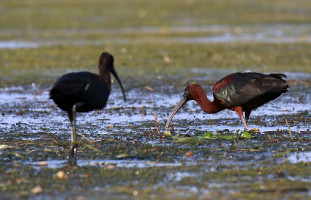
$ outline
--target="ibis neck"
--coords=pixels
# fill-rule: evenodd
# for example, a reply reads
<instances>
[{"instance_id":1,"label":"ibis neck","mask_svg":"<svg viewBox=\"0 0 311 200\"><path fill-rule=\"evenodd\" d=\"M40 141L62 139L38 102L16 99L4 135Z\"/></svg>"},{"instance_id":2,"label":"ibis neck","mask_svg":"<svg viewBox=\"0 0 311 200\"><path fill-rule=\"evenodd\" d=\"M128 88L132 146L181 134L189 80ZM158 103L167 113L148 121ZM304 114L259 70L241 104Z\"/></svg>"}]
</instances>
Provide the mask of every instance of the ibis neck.
<instances>
[{"instance_id":1,"label":"ibis neck","mask_svg":"<svg viewBox=\"0 0 311 200\"><path fill-rule=\"evenodd\" d=\"M219 103L215 101L211 102L205 95L203 97L203 94L200 98L196 99L196 101L200 106L204 112L211 114L216 113L224 109Z\"/></svg>"},{"instance_id":2,"label":"ibis neck","mask_svg":"<svg viewBox=\"0 0 311 200\"><path fill-rule=\"evenodd\" d=\"M111 87L111 82L110 71L108 70L103 66L99 66L99 77L101 81L104 81L106 85L108 90L110 91Z\"/></svg>"}]
</instances>

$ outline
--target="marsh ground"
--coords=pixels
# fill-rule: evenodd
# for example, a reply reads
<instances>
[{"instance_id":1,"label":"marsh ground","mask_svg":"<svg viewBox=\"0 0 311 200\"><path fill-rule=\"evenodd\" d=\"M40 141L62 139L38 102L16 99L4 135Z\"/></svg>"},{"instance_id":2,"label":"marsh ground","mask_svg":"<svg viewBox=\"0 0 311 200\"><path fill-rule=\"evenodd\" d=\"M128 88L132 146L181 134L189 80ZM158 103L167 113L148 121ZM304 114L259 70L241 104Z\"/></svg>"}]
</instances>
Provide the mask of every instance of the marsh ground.
<instances>
[{"instance_id":1,"label":"marsh ground","mask_svg":"<svg viewBox=\"0 0 311 200\"><path fill-rule=\"evenodd\" d=\"M309 1L215 1L192 0L180 1L100 1L0 1L0 59L1 86L0 149L0 199L7 199L259 199L311 199L310 103L311 81L311 32L309 28L311 5ZM155 129L155 112L158 116L160 132L164 133L164 126L168 115L178 101L186 84L195 81L204 86L210 99L212 84L220 78L232 72L246 70L264 72L280 72L287 73L291 91L252 113L249 124L250 128L259 128L250 138L231 138L244 128L235 113L227 110L214 115L205 115L195 103L190 102L173 120L171 133L176 137L159 139ZM48 99L48 90L61 74L71 71L89 70L96 73L98 57L102 51L109 51L114 55L116 68L125 86L129 101L124 103L118 86L113 84L112 93L107 107L100 111L77 115L79 132L89 139L79 137L78 166L72 169L65 168L70 135L69 124L65 114ZM68 175L62 180L54 175L63 170ZM288 121L292 134L292 139L284 120Z\"/></svg>"}]
</instances>

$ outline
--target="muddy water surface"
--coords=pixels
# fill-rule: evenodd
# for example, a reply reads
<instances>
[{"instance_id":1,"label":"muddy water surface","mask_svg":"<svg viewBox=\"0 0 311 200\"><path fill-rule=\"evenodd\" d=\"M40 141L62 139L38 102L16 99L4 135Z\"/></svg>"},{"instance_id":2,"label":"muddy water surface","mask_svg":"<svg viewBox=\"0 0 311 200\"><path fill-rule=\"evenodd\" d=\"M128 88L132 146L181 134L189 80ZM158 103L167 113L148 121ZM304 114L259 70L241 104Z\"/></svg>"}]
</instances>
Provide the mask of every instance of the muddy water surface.
<instances>
[{"instance_id":1,"label":"muddy water surface","mask_svg":"<svg viewBox=\"0 0 311 200\"><path fill-rule=\"evenodd\" d=\"M257 197L263 194L269 197L278 192L282 198L289 199L294 195L301 199L310 198L311 175L310 171L310 119L311 97L310 74L287 73L291 89L276 100L254 111L249 122L249 128L258 128L258 132L252 132L252 139L238 138L231 138L244 128L239 118L233 111L225 111L212 115L204 114L195 102L189 102L185 108L181 109L171 123L171 133L177 137L160 139L155 129L155 113L157 113L160 132L165 132L164 127L169 114L180 99L184 87L182 83L169 87L161 84L161 80L151 84L155 92L142 85L127 89L128 102L123 102L120 88L114 83L107 107L100 111L78 114L78 131L91 141L79 137L78 167L70 170L65 168L70 135L69 122L65 113L56 107L52 101L48 99L48 89L35 85L23 87L2 88L0 96L1 114L0 120L1 144L1 171L3 175L0 184L5 198L72 199L79 197L94 199L101 197L123 199L134 197L143 199L180 198L192 198L205 199L209 196L218 197L223 196L222 192L226 191L228 195L246 196L250 193ZM199 83L203 82L209 98L212 99L210 83L206 84L202 75L193 80ZM68 176L65 180L57 180L54 175L60 170L65 170ZM220 74L208 77L215 81L229 72L220 72ZM215 134L216 138L211 139L201 137L208 132ZM200 74L207 76L213 72L196 69ZM287 118L292 134L292 140L285 122ZM37 193L32 190L37 186L41 186L41 191ZM222 136L231 136L230 140Z\"/></svg>"}]
</instances>

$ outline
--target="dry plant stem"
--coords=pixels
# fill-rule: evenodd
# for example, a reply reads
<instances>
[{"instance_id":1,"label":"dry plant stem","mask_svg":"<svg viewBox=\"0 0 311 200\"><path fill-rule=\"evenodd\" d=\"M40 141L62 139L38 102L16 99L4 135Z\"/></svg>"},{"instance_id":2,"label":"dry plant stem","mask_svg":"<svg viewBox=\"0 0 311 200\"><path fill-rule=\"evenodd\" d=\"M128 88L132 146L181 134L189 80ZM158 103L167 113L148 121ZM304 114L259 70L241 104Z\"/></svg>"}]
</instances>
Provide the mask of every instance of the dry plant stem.
<instances>
[{"instance_id":1,"label":"dry plant stem","mask_svg":"<svg viewBox=\"0 0 311 200\"><path fill-rule=\"evenodd\" d=\"M155 127L160 138L161 140L162 138L162 134L159 129L158 126L159 123L157 117L157 113L155 113Z\"/></svg>"},{"instance_id":2,"label":"dry plant stem","mask_svg":"<svg viewBox=\"0 0 311 200\"><path fill-rule=\"evenodd\" d=\"M128 122L128 126L129 125L133 128L135 128L135 126L134 126Z\"/></svg>"},{"instance_id":3,"label":"dry plant stem","mask_svg":"<svg viewBox=\"0 0 311 200\"><path fill-rule=\"evenodd\" d=\"M150 135L152 131L153 130L150 130L147 136L147 138L151 136Z\"/></svg>"},{"instance_id":4,"label":"dry plant stem","mask_svg":"<svg viewBox=\"0 0 311 200\"><path fill-rule=\"evenodd\" d=\"M158 136L159 134L160 139L162 139L162 134L159 129L158 127L159 123L157 117L157 113L155 113L155 128L157 132ZM147 136L147 139L149 137L152 131L153 130L150 130Z\"/></svg>"},{"instance_id":5,"label":"dry plant stem","mask_svg":"<svg viewBox=\"0 0 311 200\"><path fill-rule=\"evenodd\" d=\"M293 139L293 138L291 130L288 123L287 119L285 119L285 122L289 131L290 137L292 141Z\"/></svg>"},{"instance_id":6,"label":"dry plant stem","mask_svg":"<svg viewBox=\"0 0 311 200\"><path fill-rule=\"evenodd\" d=\"M94 142L90 140L85 136L83 134L77 133L76 134L82 137L89 142L93 144L99 148L98 150L100 150L101 147L97 144Z\"/></svg>"}]
</instances>

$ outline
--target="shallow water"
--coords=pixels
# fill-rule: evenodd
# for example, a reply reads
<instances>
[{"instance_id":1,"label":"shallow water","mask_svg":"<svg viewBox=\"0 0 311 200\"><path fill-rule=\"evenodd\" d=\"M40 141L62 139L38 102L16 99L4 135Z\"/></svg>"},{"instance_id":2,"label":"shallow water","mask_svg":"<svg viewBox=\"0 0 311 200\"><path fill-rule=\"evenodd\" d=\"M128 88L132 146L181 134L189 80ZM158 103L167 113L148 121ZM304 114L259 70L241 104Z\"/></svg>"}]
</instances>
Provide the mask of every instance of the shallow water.
<instances>
[{"instance_id":1,"label":"shallow water","mask_svg":"<svg viewBox=\"0 0 311 200\"><path fill-rule=\"evenodd\" d=\"M39 45L37 43L33 42L17 41L0 41L0 49L13 49L30 48L37 48Z\"/></svg>"},{"instance_id":2,"label":"shallow water","mask_svg":"<svg viewBox=\"0 0 311 200\"><path fill-rule=\"evenodd\" d=\"M287 158L290 163L306 162L305 163L311 162L311 152L296 152L294 153L290 153Z\"/></svg>"},{"instance_id":3,"label":"shallow water","mask_svg":"<svg viewBox=\"0 0 311 200\"><path fill-rule=\"evenodd\" d=\"M185 160L182 162L176 160L175 162L158 162L146 160L141 160L135 159L131 160L127 159L116 159L112 160L102 159L103 160L97 159L93 159L89 160L79 159L76 164L80 167L102 167L106 166L111 165L122 168L141 168L164 167L173 167L189 165L195 165L199 163L207 165L209 161L207 160L196 161L191 159ZM42 167L54 168L56 169L64 167L67 165L67 160L49 160L45 161L24 162L23 165L30 165L36 169L40 169ZM295 163L304 162L306 163L311 162L311 152L295 152L287 155L285 159L280 159L279 163L286 162ZM238 163L231 162L228 160L221 163L224 165L230 165L234 164L242 166L246 164L242 162ZM180 172L180 176L183 176L183 173ZM176 174L174 174L176 180L179 176L176 177ZM213 171L213 169L209 169L208 171ZM187 176L190 174L186 172Z\"/></svg>"},{"instance_id":4,"label":"shallow water","mask_svg":"<svg viewBox=\"0 0 311 200\"><path fill-rule=\"evenodd\" d=\"M86 160L80 159L77 161L77 165L81 167L88 166L103 167L109 165L114 165L117 167L133 168L133 167L137 168L141 168L158 167L169 166L174 167L183 165L183 163L179 162L170 163L160 162L156 162L140 160ZM34 168L38 169L41 167L56 168L60 168L66 166L67 162L67 160L49 160L51 161L30 162L25 162L24 164L28 165L32 165Z\"/></svg>"},{"instance_id":5,"label":"shallow water","mask_svg":"<svg viewBox=\"0 0 311 200\"><path fill-rule=\"evenodd\" d=\"M156 27L142 27L113 29L87 29L79 30L81 29L61 30L66 34L92 34L96 33L117 34L115 33L140 34L187 33L193 33L194 36L186 37L175 37L177 36L162 38L163 39L155 37L150 39L128 39L125 37L122 39L114 39L110 38L108 42L119 43L127 43L148 42L167 43L171 42L178 43L198 43L202 44L207 43L241 43L245 42L264 43L311 43L311 30L308 24L302 24L298 25L292 24L262 24L260 25L251 25L231 26L227 25L191 26ZM91 44L96 45L104 45L107 41L98 39L90 40L85 39L81 40L63 40L50 38L50 40L44 39L44 41L37 39L34 41L0 41L0 49L36 48L42 46L51 46L69 44L79 46L87 45ZM211 33L214 35L205 37L194 35L201 32Z\"/></svg>"},{"instance_id":6,"label":"shallow water","mask_svg":"<svg viewBox=\"0 0 311 200\"><path fill-rule=\"evenodd\" d=\"M183 88L172 91L166 88L159 89L159 92L149 92L144 89L138 88L130 89L127 93L128 102L124 104L118 87L114 87L106 108L103 111L78 114L78 124L80 125L92 123L101 126L109 126L114 124L129 125L127 124L137 125L148 121L153 122L155 118L154 114L157 113L160 124L160 129L163 130L169 113L180 100ZM32 132L36 132L40 129L37 125L43 126L45 124L57 124L63 128L68 126L66 114L55 106L52 100L49 99L48 90L37 88L34 85L26 90L22 87L6 88L0 89L0 103L5 114L0 120L0 128L3 129L14 126L17 124L22 124L34 126L27 131ZM254 127L259 128L262 132L279 129L287 131L287 127L284 123L277 126L268 125L271 118L284 118L284 115L290 115L310 111L311 103L308 99L311 99L311 88L298 87L296 86L291 88L289 92L282 95L277 99L255 110L251 115L250 127ZM224 110L215 114L207 114L202 111L195 101L187 102L187 107L181 109L175 116L171 124L175 126L182 120L194 121L199 120L203 123L199 125L189 125L189 130L215 131L227 129L234 130L238 130L243 128L241 123L234 125L225 123L228 121L240 121L239 117L233 112L229 110ZM298 124L290 124L292 131L305 131L311 128L309 124ZM287 73L289 80L301 79L302 77L306 79L310 78L311 74ZM268 124L261 126L251 120L257 117L263 118ZM221 122L214 125L204 125L205 120L221 120ZM212 101L211 86L203 88L207 91L208 98ZM103 130L99 133L106 134ZM25 110L26 114L22 114ZM144 110L146 114L142 113Z\"/></svg>"},{"instance_id":7,"label":"shallow water","mask_svg":"<svg viewBox=\"0 0 311 200\"><path fill-rule=\"evenodd\" d=\"M86 136L92 143L79 136L78 160L76 169L66 171L70 134L68 117L48 98L49 88L43 88L34 84L29 86L4 88L0 88L0 107L2 115L0 119L0 164L4 179L0 179L0 183L6 187L7 197L17 194L22 197L21 187L27 188L27 195L32 199L72 199L80 195L88 199L94 199L102 197L128 199L123 190L129 191L132 196L145 190L152 190L150 197L160 190L169 195L172 193L183 198L186 194L190 197L196 196L200 199L206 199L203 194L218 191L234 194L238 191L255 192L269 191L271 187L268 183L273 182L279 188L278 181L293 181L290 185L302 195L310 197L308 186L297 186L297 183L307 185L311 183L309 172L310 154L310 112L311 86L300 81L308 81L311 77L309 73L286 73L291 86L289 92L253 112L249 122L249 128L259 128L259 132L252 134L252 139L197 139L207 132L212 132L216 135L224 135L231 136L244 128L240 119L234 112L227 110L211 115L205 114L195 102L190 102L176 114L170 126L172 134L180 137L160 139L155 130L155 112L158 116L159 128L163 134L168 116L181 97L184 86L165 86L159 81L153 86L156 92L147 91L142 84L133 88L126 88L127 102L123 102L121 90L117 84L113 84L112 92L107 105L103 110L86 113L78 113L77 118L78 132ZM212 83L231 71L192 69L192 73L198 74L194 80L200 84L207 76ZM60 170L65 170L69 180L55 180L55 174ZM35 195L30 191L37 185L43 186L43 194ZM290 128L293 133L293 141L290 138L284 118L288 119ZM259 184L254 190L248 188L250 182L255 180ZM205 85L204 88L211 100L211 85ZM196 139L191 142L182 142L183 139ZM13 185L18 185L19 189L14 189Z\"/></svg>"}]
</instances>

